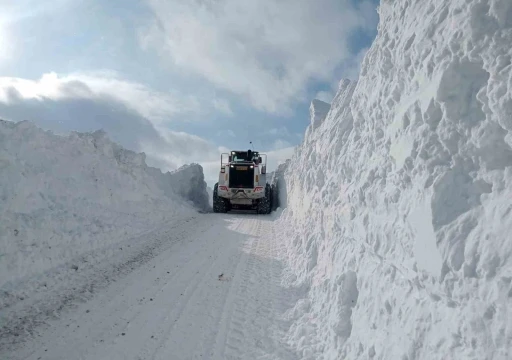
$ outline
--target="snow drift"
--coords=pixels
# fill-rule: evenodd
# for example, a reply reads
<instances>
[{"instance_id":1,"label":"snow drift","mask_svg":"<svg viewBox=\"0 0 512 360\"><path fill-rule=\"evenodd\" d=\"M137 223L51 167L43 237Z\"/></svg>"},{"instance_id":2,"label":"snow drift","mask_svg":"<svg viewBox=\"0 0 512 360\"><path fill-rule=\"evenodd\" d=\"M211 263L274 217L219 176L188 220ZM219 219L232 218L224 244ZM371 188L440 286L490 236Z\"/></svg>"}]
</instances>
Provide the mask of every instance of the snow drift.
<instances>
[{"instance_id":1,"label":"snow drift","mask_svg":"<svg viewBox=\"0 0 512 360\"><path fill-rule=\"evenodd\" d=\"M292 159L285 177L288 194L287 206L279 221L295 283L310 286L308 295L286 314L292 325L286 337L290 345L298 348L304 359L510 359L512 355L512 240L512 70L512 3L508 0L454 1L383 0L379 9L381 19L376 40L364 59L358 83L343 80L326 117L314 115L304 141Z\"/></svg>"},{"instance_id":2,"label":"snow drift","mask_svg":"<svg viewBox=\"0 0 512 360\"><path fill-rule=\"evenodd\" d=\"M17 123L0 121L0 289L7 291L19 280L31 277L66 263L87 252L96 251L120 241L148 231L170 219L189 217L201 210L209 208L202 168L198 165L187 166L173 173L163 174L160 170L146 166L145 155L126 150L109 140L104 132L84 133L74 133L65 137L46 132L25 121Z\"/></svg>"}]
</instances>

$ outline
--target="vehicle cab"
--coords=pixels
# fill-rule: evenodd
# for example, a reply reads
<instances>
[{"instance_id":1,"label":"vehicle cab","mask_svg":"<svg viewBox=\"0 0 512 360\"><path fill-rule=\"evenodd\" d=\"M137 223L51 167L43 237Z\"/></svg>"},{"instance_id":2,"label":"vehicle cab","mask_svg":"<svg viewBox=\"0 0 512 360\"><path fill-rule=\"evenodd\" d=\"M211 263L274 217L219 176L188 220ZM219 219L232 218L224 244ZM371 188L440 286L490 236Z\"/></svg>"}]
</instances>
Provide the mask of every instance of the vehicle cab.
<instances>
[{"instance_id":1,"label":"vehicle cab","mask_svg":"<svg viewBox=\"0 0 512 360\"><path fill-rule=\"evenodd\" d=\"M263 197L266 183L266 155L251 150L243 151L234 150L229 153L225 153L221 155L221 168L219 176L218 189L219 196L230 199L253 199Z\"/></svg>"}]
</instances>

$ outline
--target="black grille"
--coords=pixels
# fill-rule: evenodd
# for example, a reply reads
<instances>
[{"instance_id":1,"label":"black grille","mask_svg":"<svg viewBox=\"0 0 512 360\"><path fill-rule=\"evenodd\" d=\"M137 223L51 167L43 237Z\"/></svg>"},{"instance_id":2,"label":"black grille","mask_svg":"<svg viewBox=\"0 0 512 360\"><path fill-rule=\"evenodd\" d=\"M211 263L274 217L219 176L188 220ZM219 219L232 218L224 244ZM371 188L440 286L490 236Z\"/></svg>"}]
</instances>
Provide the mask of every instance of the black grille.
<instances>
[{"instance_id":1,"label":"black grille","mask_svg":"<svg viewBox=\"0 0 512 360\"><path fill-rule=\"evenodd\" d=\"M254 168L251 168L250 165L245 165L239 164L241 165L235 165L232 167L230 167L229 176L229 188L254 188Z\"/></svg>"}]
</instances>

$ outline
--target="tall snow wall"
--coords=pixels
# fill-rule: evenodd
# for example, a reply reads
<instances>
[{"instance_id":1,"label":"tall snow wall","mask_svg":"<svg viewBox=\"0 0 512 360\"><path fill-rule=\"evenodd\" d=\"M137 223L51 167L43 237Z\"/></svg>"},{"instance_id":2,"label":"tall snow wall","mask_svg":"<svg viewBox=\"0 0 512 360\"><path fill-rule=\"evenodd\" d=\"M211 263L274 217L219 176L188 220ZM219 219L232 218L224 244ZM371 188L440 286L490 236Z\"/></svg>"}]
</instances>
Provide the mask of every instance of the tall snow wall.
<instances>
[{"instance_id":1,"label":"tall snow wall","mask_svg":"<svg viewBox=\"0 0 512 360\"><path fill-rule=\"evenodd\" d=\"M512 0L463 1L383 0L379 8L380 20L377 37L364 59L358 82L342 81L325 120L308 128L305 139L290 162L285 178L288 194L287 207L278 221L287 246L287 260L293 269L292 284L308 288L307 293L287 315L291 325L286 338L304 359L512 359L512 126Z\"/></svg>"},{"instance_id":2,"label":"tall snow wall","mask_svg":"<svg viewBox=\"0 0 512 360\"><path fill-rule=\"evenodd\" d=\"M287 205L287 193L286 182L284 176L287 169L290 163L290 158L284 162L278 165L275 171L268 174L268 178L272 187L272 210L276 210L278 208L284 209Z\"/></svg>"},{"instance_id":3,"label":"tall snow wall","mask_svg":"<svg viewBox=\"0 0 512 360\"><path fill-rule=\"evenodd\" d=\"M0 120L0 290L7 283L14 284L18 280L29 277L64 264L74 258L150 230L171 219L194 216L200 210L209 208L202 168L198 165L191 165L172 173L163 174L159 169L148 167L145 162L145 155L126 150L109 140L105 132L99 131L92 133L73 133L68 136L58 136L38 128L28 121L15 123Z\"/></svg>"}]
</instances>

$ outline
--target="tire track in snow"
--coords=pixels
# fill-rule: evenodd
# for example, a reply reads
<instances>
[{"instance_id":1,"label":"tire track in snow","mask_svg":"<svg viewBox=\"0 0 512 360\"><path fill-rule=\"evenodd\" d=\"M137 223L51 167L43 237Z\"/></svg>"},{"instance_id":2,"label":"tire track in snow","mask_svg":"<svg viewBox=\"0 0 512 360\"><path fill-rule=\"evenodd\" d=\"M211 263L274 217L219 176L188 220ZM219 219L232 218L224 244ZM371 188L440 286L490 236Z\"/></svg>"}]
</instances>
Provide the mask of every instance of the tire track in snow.
<instances>
[{"instance_id":1,"label":"tire track in snow","mask_svg":"<svg viewBox=\"0 0 512 360\"><path fill-rule=\"evenodd\" d=\"M132 358L137 359L147 359L159 353L161 345L165 340L165 332L172 328L181 317L200 283L201 273L194 271L198 268L204 268L209 261L204 249L208 242L208 235L215 235L215 228L214 219L210 219L204 226L208 229L195 240L189 238L184 245L167 259L164 253L157 265L160 269L155 273L143 273L149 285L139 288L135 288L136 296L145 298L145 302L133 307L126 312L135 311L129 322L124 322L123 328L116 328L114 332L109 333L110 338L106 338L98 349L88 353L87 359L105 358L114 359ZM178 269L169 278L165 278L165 270L175 265ZM158 276L165 281L163 285L155 284L151 281ZM149 271L156 267L149 264ZM176 265L176 259L181 266ZM111 322L107 316L107 322ZM148 301L151 297L152 301Z\"/></svg>"},{"instance_id":2,"label":"tire track in snow","mask_svg":"<svg viewBox=\"0 0 512 360\"><path fill-rule=\"evenodd\" d=\"M194 295L205 276L206 275L196 272L187 282L187 284L184 289L179 290L180 294L179 302L175 306L171 307L169 313L160 318L157 327L156 325L146 320L146 326L152 328L151 332L159 335L159 340L156 341L157 345L156 347L150 342L146 343L137 358L144 359L155 359L158 352L172 332L175 328L183 313L186 311L190 304L190 300ZM173 283L174 279L183 274L184 270L180 270L162 287L156 293L164 292L167 287ZM204 265L205 261L200 265ZM168 324L172 324L170 328Z\"/></svg>"},{"instance_id":3,"label":"tire track in snow","mask_svg":"<svg viewBox=\"0 0 512 360\"><path fill-rule=\"evenodd\" d=\"M179 311L174 311L175 320L162 322L159 329L154 332L159 339L157 347L143 354L138 358L167 359L171 354L176 358L190 358L190 353L197 352L195 358L206 359L210 353L209 340L216 331L215 316L226 300L226 290L219 286L218 272L222 270L230 274L234 272L228 266L237 266L241 264L238 254L238 246L240 235L246 232L238 229L245 224L242 218L234 219L232 228L227 233L224 224L220 233L206 240L204 253L196 256L206 259L208 254L212 254L213 259L208 267L201 269L202 276L198 281L194 280L194 289L188 298L180 302ZM215 216L216 223L220 223L219 218ZM232 285L228 282L223 282L222 286L226 284ZM190 338L194 338L192 344Z\"/></svg>"},{"instance_id":4,"label":"tire track in snow","mask_svg":"<svg viewBox=\"0 0 512 360\"><path fill-rule=\"evenodd\" d=\"M221 328L215 340L212 354L214 359L231 359L225 353L227 348L236 353L242 352L243 348L240 344L245 338L244 328L245 318L245 314L238 304L234 299L240 299L234 292L230 292L229 300L225 302L219 324ZM252 233L248 243L245 244L244 258L248 258L245 269L241 276L236 277L237 284L235 290L239 290L248 281L247 274L251 269L253 261L252 255L252 251L247 252L247 248L252 249L258 240L261 224L254 219L249 222L250 225L249 230L256 224L256 230ZM237 333L240 334L239 338L231 341L229 337L232 330L233 322L235 323ZM236 312L235 318L233 320L233 314Z\"/></svg>"},{"instance_id":5,"label":"tire track in snow","mask_svg":"<svg viewBox=\"0 0 512 360\"><path fill-rule=\"evenodd\" d=\"M53 324L52 329L26 349L30 351L27 360L63 359L155 359L253 359L257 358L292 359L282 343L279 330L281 326L278 316L290 302L288 289L280 287L282 248L273 233L273 221L267 217L230 214L216 215L204 215L201 222L185 229L177 245L166 249L115 283L84 304L77 304L75 310ZM80 327L71 331L66 328L67 323ZM87 315L84 309L92 309Z\"/></svg>"},{"instance_id":6,"label":"tire track in snow","mask_svg":"<svg viewBox=\"0 0 512 360\"><path fill-rule=\"evenodd\" d=\"M282 304L289 298L288 293L280 287L280 281L282 266L278 260L282 255L278 252L283 249L277 245L277 241L273 235L273 223L267 219L259 220L251 245L246 249L248 259L246 268L241 277L242 281L238 289L233 309L227 319L227 327L226 334L217 339L216 358L232 360L263 358L271 357L281 359L297 358L290 357L291 353L286 350L278 335L280 326L278 318L281 313Z\"/></svg>"},{"instance_id":7,"label":"tire track in snow","mask_svg":"<svg viewBox=\"0 0 512 360\"><path fill-rule=\"evenodd\" d=\"M68 339L70 334L80 327L79 325L86 317L90 320L91 316L84 312L80 317L72 311L98 295L102 295L105 289L129 281L132 275L142 268L146 267L157 256L157 252L162 252L174 247L198 229L202 229L205 223L193 218L193 225L180 226L174 223L164 227L119 244L124 247L132 245L132 250L126 250L121 254L121 259L115 258L113 264L102 264L96 268L87 269L77 274L76 282L72 283L73 289L68 285L49 294L48 298L38 298L31 302L31 307L26 311L22 309L14 309L10 312L20 311L22 316L13 320L14 324L7 323L0 331L3 345L1 347L5 351L11 351L13 359L29 357L31 352L22 356L15 349L20 347L34 339L42 333L51 333L52 341L65 343L63 339ZM130 310L131 304L127 307L125 298L118 297L110 300L104 305L110 306L109 320L115 316L120 320ZM95 318L98 331L93 334L95 338L101 338L109 329L99 327L104 322L104 318ZM25 335L11 339L7 334L10 329L18 329L15 331ZM60 323L64 321L68 322L59 328L53 327L53 323ZM69 312L72 318L67 320Z\"/></svg>"},{"instance_id":8,"label":"tire track in snow","mask_svg":"<svg viewBox=\"0 0 512 360\"><path fill-rule=\"evenodd\" d=\"M202 354L202 358L211 359L223 359L224 347L226 339L226 330L232 316L234 300L237 292L241 285L243 280L240 275L245 273L248 265L248 260L249 254L242 249L239 260L233 274L232 279L228 279L231 284L227 293L220 311L211 309L216 312L211 314L211 318L214 319L212 328L217 334L215 337L210 335L205 347L206 353ZM235 229L245 234L254 234L254 226L258 224L255 218L248 220L241 218L239 226ZM246 241L243 247L251 246L254 240L252 235ZM195 358L199 358L197 352ZM218 350L219 345L221 349ZM215 331L217 328L219 331Z\"/></svg>"},{"instance_id":9,"label":"tire track in snow","mask_svg":"<svg viewBox=\"0 0 512 360\"><path fill-rule=\"evenodd\" d=\"M195 276L194 278L200 278L200 280L192 281L188 284L186 289L192 287L190 293L179 305L177 309L172 309L171 313L175 316L166 317L167 319L171 317L175 318L173 324L169 327L167 322L160 323L167 328L164 332L165 335L160 334L161 339L158 343L158 346L151 353L150 359L154 360L159 359L161 354L164 357L168 356L165 351L165 347L170 339L172 339L173 332L175 332L184 313L193 305L190 300L195 295L197 291L201 290L205 287L205 283L211 281L212 277L212 269L216 263L214 260L203 273ZM239 228L242 223L240 220L234 230ZM195 345L199 348L202 348L201 343ZM203 264L207 262L206 258Z\"/></svg>"},{"instance_id":10,"label":"tire track in snow","mask_svg":"<svg viewBox=\"0 0 512 360\"><path fill-rule=\"evenodd\" d=\"M216 261L210 261L211 257L204 255L209 253L214 254L213 252L209 251L211 244L208 237L205 236L200 239L202 242L190 256L190 260L201 260L200 263L189 261L172 277L166 281L164 285L157 290L156 293L162 293L164 298L175 296L176 301L155 302L155 305L159 306L164 309L165 315L157 318L152 318L154 322L147 321L148 333L153 334L138 353L137 359L157 359L158 356L165 353L165 347L183 316L193 304L191 300L211 277L211 270ZM211 218L211 224L208 233L217 237L222 234L223 228L212 231L216 224L216 219ZM186 284L183 288L178 285L177 282ZM192 276L186 276L192 272Z\"/></svg>"},{"instance_id":11,"label":"tire track in snow","mask_svg":"<svg viewBox=\"0 0 512 360\"><path fill-rule=\"evenodd\" d=\"M165 277L164 271L159 272L160 274L159 278L165 279L166 281L164 285L154 290L141 299L145 300L147 302L148 299L156 299L158 294L161 292L179 276L182 275L182 270L191 260L192 262L193 257L183 259L178 265L172 264L173 268L177 268L170 277ZM144 317L143 308L138 308L140 309L135 310L132 315L127 318L121 317L126 324L119 329L116 329L117 332L126 333L132 322L138 318ZM130 313L130 310L137 306L141 306L140 301L137 301L136 305L132 305L123 313ZM111 302L109 308L116 312L116 307L111 305L115 302ZM142 293L146 293L153 287L149 284L146 291L141 291ZM148 326L149 319L146 319L144 326Z\"/></svg>"}]
</instances>

